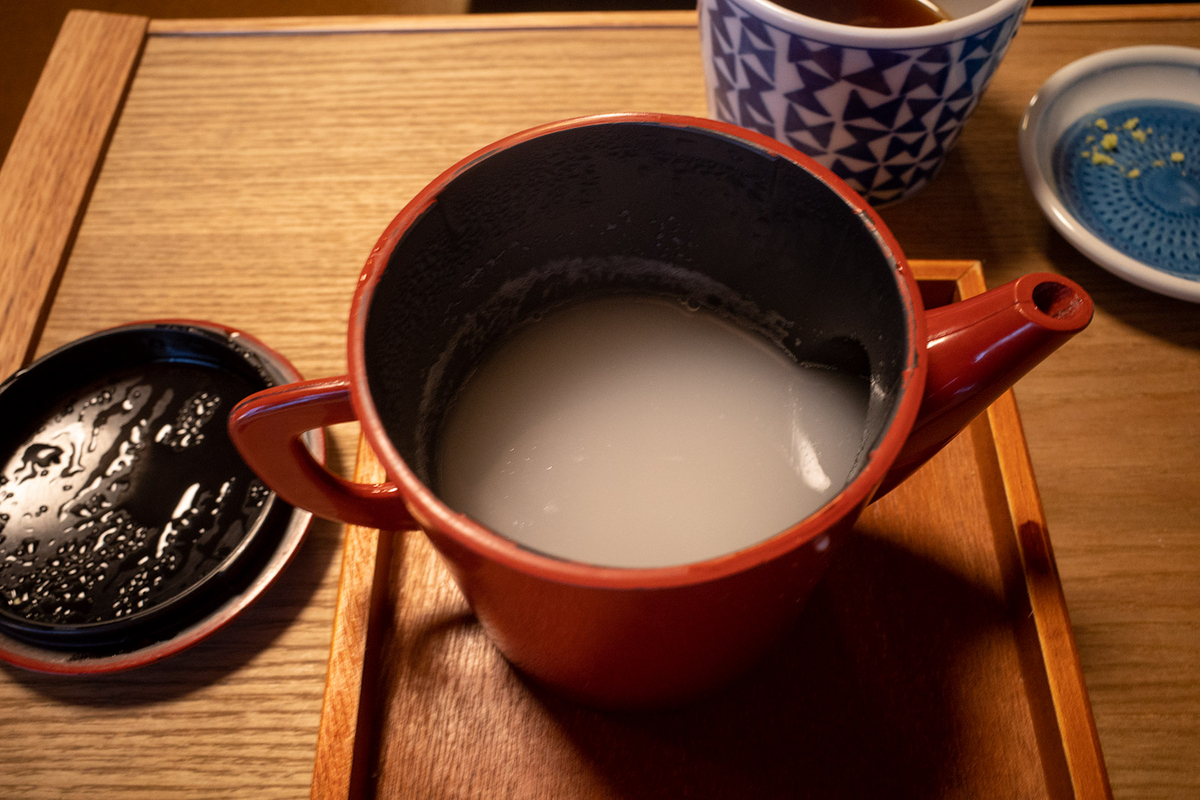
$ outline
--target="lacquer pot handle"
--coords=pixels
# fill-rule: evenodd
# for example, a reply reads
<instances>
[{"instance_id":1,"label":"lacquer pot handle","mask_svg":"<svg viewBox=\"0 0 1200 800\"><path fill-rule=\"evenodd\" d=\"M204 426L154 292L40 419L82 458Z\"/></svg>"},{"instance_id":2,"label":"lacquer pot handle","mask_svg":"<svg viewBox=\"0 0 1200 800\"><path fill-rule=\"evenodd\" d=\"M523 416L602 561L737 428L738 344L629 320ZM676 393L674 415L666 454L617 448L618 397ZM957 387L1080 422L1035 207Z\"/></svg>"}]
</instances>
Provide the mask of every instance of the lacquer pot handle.
<instances>
[{"instance_id":1,"label":"lacquer pot handle","mask_svg":"<svg viewBox=\"0 0 1200 800\"><path fill-rule=\"evenodd\" d=\"M414 525L397 485L391 483L365 484L349 481L333 473L315 459L304 443L302 436L310 430L357 420L350 398L350 382L345 376L299 382L258 392L242 400L230 413L229 428L231 438L249 467L273 490L287 502L322 517L371 528L395 529Z\"/></svg>"}]
</instances>

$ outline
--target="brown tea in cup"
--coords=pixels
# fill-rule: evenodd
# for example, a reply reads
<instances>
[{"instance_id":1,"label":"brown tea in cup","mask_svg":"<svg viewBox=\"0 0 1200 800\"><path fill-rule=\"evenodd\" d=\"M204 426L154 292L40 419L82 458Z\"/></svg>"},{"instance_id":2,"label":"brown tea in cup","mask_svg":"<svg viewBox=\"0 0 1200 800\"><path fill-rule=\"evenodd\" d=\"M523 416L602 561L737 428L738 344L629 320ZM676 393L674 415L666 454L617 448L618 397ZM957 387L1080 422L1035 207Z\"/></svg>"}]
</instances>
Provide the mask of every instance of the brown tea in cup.
<instances>
[{"instance_id":1,"label":"brown tea in cup","mask_svg":"<svg viewBox=\"0 0 1200 800\"><path fill-rule=\"evenodd\" d=\"M774 0L778 5L801 14L834 23L863 27L888 28L914 27L942 23L952 18L938 5L930 0L837 0L833 3L826 0Z\"/></svg>"}]
</instances>

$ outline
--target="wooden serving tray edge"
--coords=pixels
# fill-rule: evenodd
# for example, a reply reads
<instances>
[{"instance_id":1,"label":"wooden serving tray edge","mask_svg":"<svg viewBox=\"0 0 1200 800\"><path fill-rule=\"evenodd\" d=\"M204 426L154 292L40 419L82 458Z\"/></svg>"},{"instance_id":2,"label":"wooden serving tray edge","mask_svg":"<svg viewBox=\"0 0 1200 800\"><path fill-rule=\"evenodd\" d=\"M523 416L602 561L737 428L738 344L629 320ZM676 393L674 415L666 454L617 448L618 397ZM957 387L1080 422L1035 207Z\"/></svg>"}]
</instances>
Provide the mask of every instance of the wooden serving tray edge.
<instances>
[{"instance_id":1,"label":"wooden serving tray edge","mask_svg":"<svg viewBox=\"0 0 1200 800\"><path fill-rule=\"evenodd\" d=\"M1066 605L1015 399L1009 390L971 425L978 431L985 431L1007 500L1013 555L1024 576L1024 595L1013 600L1027 609L1025 629L1017 632L1023 647L1029 693L1043 702L1037 722L1039 746L1046 770L1062 772L1050 781L1070 788L1067 796L1078 798L1111 798L1111 792ZM373 655L387 623L388 577L395 545L407 532L385 532L347 525L325 691L316 747L311 796L315 800L362 797L371 773L369 761L376 699L369 694L379 667ZM929 305L969 297L987 290L980 262L970 260L910 261ZM354 479L364 482L384 482L387 476L368 445L361 439Z\"/></svg>"}]
</instances>

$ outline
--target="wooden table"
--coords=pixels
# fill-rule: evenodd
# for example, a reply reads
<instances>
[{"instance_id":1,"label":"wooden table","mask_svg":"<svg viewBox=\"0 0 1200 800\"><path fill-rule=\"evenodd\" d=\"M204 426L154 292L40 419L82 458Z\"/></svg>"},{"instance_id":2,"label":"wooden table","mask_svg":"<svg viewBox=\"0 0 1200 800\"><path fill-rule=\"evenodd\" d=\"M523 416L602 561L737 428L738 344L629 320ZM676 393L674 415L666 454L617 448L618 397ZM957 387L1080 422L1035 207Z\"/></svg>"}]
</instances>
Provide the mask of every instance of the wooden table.
<instances>
[{"instance_id":1,"label":"wooden table","mask_svg":"<svg viewBox=\"0 0 1200 800\"><path fill-rule=\"evenodd\" d=\"M183 316L219 321L258 334L312 377L342 373L349 298L365 256L387 221L421 186L458 158L505 134L556 118L603 111L640 110L705 114L694 13L623 14L174 21L75 12L68 20L0 176L0 374L85 333L135 319ZM1040 269L1061 272L1086 286L1097 303L1092 328L1019 383L1017 395L1114 793L1121 798L1185 798L1200 794L1200 316L1200 308L1136 289L1090 264L1054 233L1035 205L1018 166L1016 132L1025 103L1052 71L1085 54L1125 44L1200 44L1200 5L1033 9L941 176L917 197L882 212L911 258L982 260L990 284ZM221 632L185 653L138 671L84 680L0 669L0 730L6 750L0 785L2 797L298 797L309 790L337 585L341 528L320 521L293 565L259 603ZM347 472L354 459L357 431L333 430L331 462Z\"/></svg>"}]
</instances>

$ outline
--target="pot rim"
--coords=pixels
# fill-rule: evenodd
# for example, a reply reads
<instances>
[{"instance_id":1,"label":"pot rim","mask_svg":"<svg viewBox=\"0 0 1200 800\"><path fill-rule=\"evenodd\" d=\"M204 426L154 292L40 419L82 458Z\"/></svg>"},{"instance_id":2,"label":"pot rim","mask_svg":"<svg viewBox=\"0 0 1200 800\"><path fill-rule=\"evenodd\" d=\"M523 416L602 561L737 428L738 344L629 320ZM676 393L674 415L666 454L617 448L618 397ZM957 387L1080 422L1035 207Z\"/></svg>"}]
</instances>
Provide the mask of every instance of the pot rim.
<instances>
[{"instance_id":1,"label":"pot rim","mask_svg":"<svg viewBox=\"0 0 1200 800\"><path fill-rule=\"evenodd\" d=\"M348 362L352 404L363 433L391 479L399 488L410 511L426 531L445 536L474 554L522 573L561 583L612 589L643 589L676 587L716 580L768 563L819 538L859 512L871 499L898 455L918 415L927 370L926 329L923 306L913 273L895 238L873 207L838 177L806 155L771 138L737 126L703 118L657 113L636 112L589 115L536 126L500 139L457 162L421 190L389 224L370 253L353 295L348 338ZM741 141L773 157L787 158L821 179L849 205L875 238L894 268L893 273L906 312L909 346L901 380L900 401L884 435L856 478L820 509L790 527L748 547L704 561L661 567L618 567L593 565L549 556L524 547L447 506L413 472L390 441L370 393L365 364L365 331L372 296L397 243L454 179L490 156L535 138L575 128L614 124L639 124L698 130Z\"/></svg>"}]
</instances>

